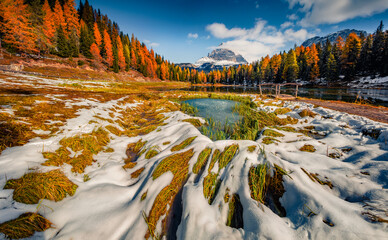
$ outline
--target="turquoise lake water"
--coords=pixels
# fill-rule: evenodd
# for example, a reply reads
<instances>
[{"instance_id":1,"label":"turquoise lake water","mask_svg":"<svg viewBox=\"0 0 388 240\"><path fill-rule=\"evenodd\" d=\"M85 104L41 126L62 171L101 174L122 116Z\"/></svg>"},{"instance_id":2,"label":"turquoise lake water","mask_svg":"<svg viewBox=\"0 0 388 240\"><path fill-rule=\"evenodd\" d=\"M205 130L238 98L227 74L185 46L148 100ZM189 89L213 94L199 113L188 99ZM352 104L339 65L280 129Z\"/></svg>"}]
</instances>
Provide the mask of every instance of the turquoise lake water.
<instances>
[{"instance_id":1,"label":"turquoise lake water","mask_svg":"<svg viewBox=\"0 0 388 240\"><path fill-rule=\"evenodd\" d=\"M238 102L229 100L215 99L209 99L190 99L183 102L199 109L197 115L204 118L211 118L216 121L218 121L224 125L226 121L230 124L234 123L241 119L238 113L233 113L233 110L236 104L240 104Z\"/></svg>"}]
</instances>

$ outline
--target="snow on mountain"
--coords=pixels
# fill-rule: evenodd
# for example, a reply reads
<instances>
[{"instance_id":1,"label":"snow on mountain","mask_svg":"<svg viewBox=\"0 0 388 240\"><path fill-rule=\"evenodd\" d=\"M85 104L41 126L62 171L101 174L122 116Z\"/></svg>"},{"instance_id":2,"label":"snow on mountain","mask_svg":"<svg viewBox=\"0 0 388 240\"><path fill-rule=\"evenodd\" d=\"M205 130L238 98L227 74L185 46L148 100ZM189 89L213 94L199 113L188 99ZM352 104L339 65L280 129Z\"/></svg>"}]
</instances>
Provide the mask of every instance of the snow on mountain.
<instances>
[{"instance_id":1,"label":"snow on mountain","mask_svg":"<svg viewBox=\"0 0 388 240\"><path fill-rule=\"evenodd\" d=\"M355 33L360 36L362 33L365 37L367 34L367 32L366 31L351 29L343 29L345 30L338 31L334 33L329 34L323 37L316 36L312 38L308 39L301 44L306 47L309 46L310 46L314 43L316 44L320 43L323 44L325 43L327 39L332 43L336 41L336 39L340 36L344 39L346 39L350 33L354 32Z\"/></svg>"},{"instance_id":2,"label":"snow on mountain","mask_svg":"<svg viewBox=\"0 0 388 240\"><path fill-rule=\"evenodd\" d=\"M198 69L206 71L210 71L216 69L221 69L225 66L226 67L238 65L242 64L246 64L247 62L240 54L236 54L236 53L228 49L224 48L219 48L214 50L205 57L199 59L194 65Z\"/></svg>"}]
</instances>

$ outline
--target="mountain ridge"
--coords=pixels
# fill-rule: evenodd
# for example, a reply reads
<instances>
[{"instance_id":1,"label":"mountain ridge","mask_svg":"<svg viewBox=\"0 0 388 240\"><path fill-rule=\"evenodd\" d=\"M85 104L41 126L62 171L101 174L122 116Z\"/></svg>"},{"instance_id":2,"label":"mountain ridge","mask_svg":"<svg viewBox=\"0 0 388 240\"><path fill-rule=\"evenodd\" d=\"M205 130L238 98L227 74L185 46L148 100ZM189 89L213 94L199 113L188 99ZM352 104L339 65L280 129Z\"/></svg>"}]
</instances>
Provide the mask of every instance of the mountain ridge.
<instances>
[{"instance_id":1,"label":"mountain ridge","mask_svg":"<svg viewBox=\"0 0 388 240\"><path fill-rule=\"evenodd\" d=\"M336 41L336 39L340 36L344 39L346 39L350 33L355 32L359 37L362 33L365 37L367 34L367 32L363 30L349 29L344 29L333 33L327 34L327 35L322 37L318 36L305 40L302 44L305 47L310 46L314 43L317 44L319 43L324 44L328 38L331 43L332 43Z\"/></svg>"}]
</instances>

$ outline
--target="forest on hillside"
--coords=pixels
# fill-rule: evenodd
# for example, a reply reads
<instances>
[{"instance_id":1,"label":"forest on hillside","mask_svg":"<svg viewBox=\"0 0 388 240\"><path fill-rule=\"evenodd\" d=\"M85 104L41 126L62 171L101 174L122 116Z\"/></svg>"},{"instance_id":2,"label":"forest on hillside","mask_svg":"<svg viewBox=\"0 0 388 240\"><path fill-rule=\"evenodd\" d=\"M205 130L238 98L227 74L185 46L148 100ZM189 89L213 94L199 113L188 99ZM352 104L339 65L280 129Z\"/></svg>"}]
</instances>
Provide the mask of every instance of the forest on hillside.
<instances>
[{"instance_id":1,"label":"forest on hillside","mask_svg":"<svg viewBox=\"0 0 388 240\"><path fill-rule=\"evenodd\" d=\"M233 83L292 82L298 79L309 81L323 78L331 82L340 80L349 81L361 76L388 76L388 31L384 32L382 21L374 33L367 36L361 36L351 33L346 39L338 38L334 44L328 41L324 44L312 45L311 47L297 46L287 52L284 51L271 57L267 55L259 60L250 64L235 66L207 73L193 69L182 68L168 61L141 42L132 34L131 37L121 31L119 25L98 9L94 9L87 0L81 1L77 10L74 0L1 0L0 5L0 37L5 48L12 53L17 53L32 57L53 56L61 58L78 59L78 65L88 64L95 69L103 69L116 72L123 72L132 69L138 71L147 77L165 80L188 81L195 83Z\"/></svg>"},{"instance_id":2,"label":"forest on hillside","mask_svg":"<svg viewBox=\"0 0 388 240\"><path fill-rule=\"evenodd\" d=\"M383 32L383 24L382 21L374 33L367 36L352 33L345 39L339 36L333 44L327 40L325 44L314 44L310 47L296 46L287 52L284 51L271 57L267 56L254 63L235 67L225 68L221 71L217 70L210 72L205 80L212 82L226 82L240 84L244 82L250 83L273 82L293 82L297 79L308 81L315 81L316 79L323 78L329 82L334 82L339 80L347 82L363 76L382 77L388 75L388 31Z\"/></svg>"}]
</instances>

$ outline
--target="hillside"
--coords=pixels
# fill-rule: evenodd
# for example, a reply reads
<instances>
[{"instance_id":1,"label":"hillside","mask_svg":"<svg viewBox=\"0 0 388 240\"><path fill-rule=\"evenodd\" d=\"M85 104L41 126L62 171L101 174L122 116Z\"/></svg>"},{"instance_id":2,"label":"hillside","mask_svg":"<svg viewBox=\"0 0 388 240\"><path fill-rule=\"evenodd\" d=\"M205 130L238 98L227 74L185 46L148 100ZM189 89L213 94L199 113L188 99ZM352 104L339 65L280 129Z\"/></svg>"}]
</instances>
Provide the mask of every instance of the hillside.
<instances>
[{"instance_id":1,"label":"hillside","mask_svg":"<svg viewBox=\"0 0 388 240\"><path fill-rule=\"evenodd\" d=\"M324 45L328 39L333 45L339 36L340 37L343 39L346 39L349 35L350 33L354 33L358 35L360 38L360 36L364 36L364 37L368 35L366 31L362 31L353 29L344 29L327 35L322 37L316 36L312 38L305 40L302 44L302 46L307 47L311 47L312 44L319 44Z\"/></svg>"}]
</instances>

